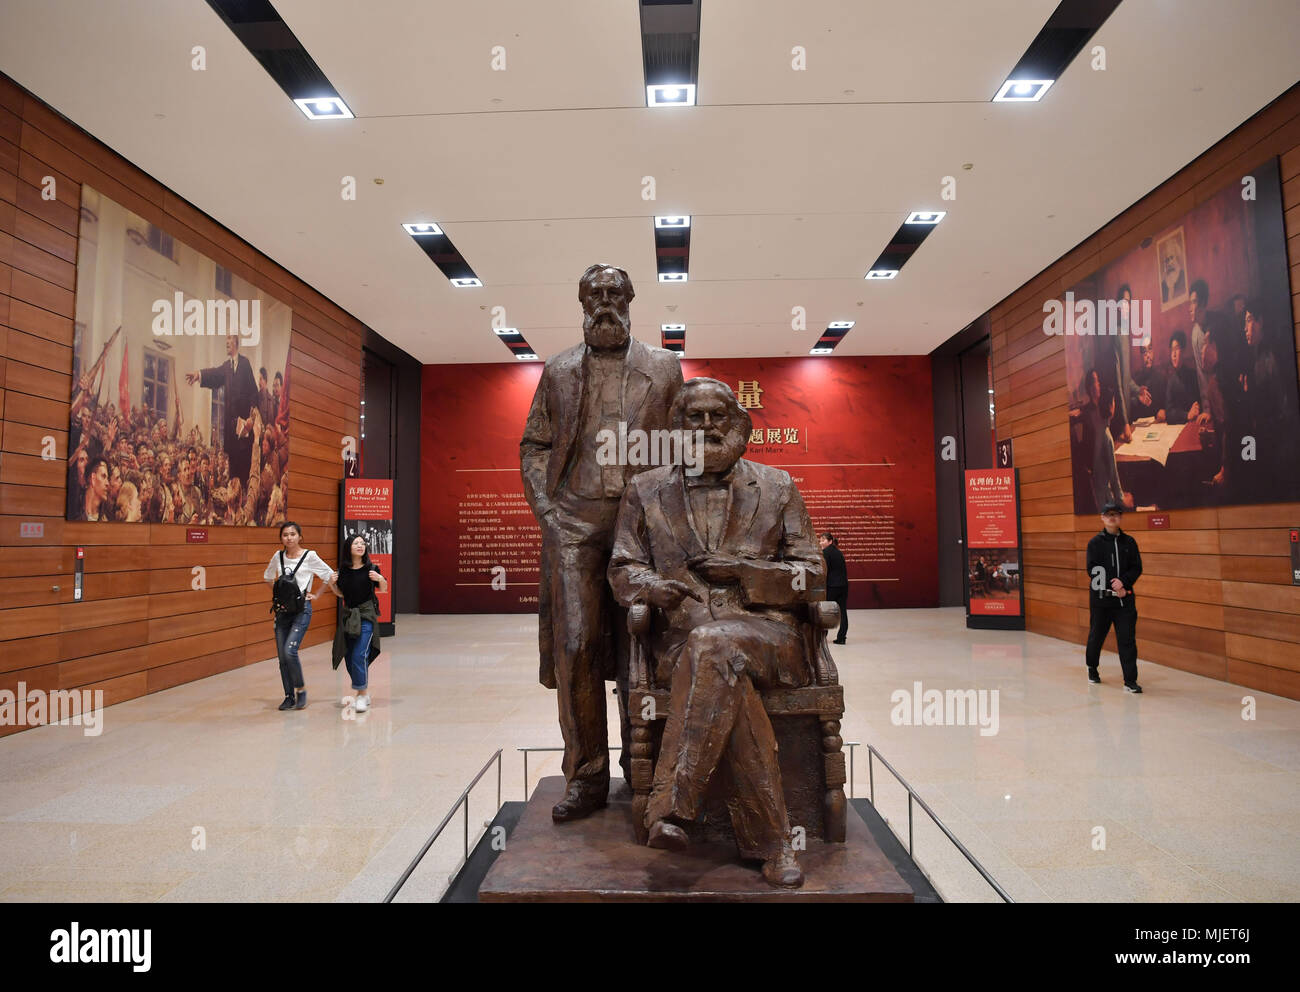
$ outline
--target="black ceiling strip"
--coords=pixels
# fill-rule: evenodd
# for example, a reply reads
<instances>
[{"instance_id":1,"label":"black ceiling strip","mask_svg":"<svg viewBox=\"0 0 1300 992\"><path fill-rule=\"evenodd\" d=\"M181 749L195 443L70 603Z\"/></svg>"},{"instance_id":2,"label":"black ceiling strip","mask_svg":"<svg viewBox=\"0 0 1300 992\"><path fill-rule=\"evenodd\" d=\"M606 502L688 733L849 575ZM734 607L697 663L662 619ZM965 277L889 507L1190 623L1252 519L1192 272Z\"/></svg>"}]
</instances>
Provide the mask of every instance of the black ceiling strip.
<instances>
[{"instance_id":1,"label":"black ceiling strip","mask_svg":"<svg viewBox=\"0 0 1300 992\"><path fill-rule=\"evenodd\" d=\"M657 273L687 273L689 269L690 226L682 227L660 227L655 225L654 230Z\"/></svg>"},{"instance_id":2,"label":"black ceiling strip","mask_svg":"<svg viewBox=\"0 0 1300 992\"><path fill-rule=\"evenodd\" d=\"M1051 80L1059 79L1070 64L1101 26L1119 5L1120 0L1062 0L1007 78L1012 79Z\"/></svg>"},{"instance_id":3,"label":"black ceiling strip","mask_svg":"<svg viewBox=\"0 0 1300 992\"><path fill-rule=\"evenodd\" d=\"M517 334L513 334L508 336L501 336L511 354L518 360L518 355L535 354L534 350L524 339L522 335Z\"/></svg>"},{"instance_id":4,"label":"black ceiling strip","mask_svg":"<svg viewBox=\"0 0 1300 992\"><path fill-rule=\"evenodd\" d=\"M268 0L206 0L209 5L272 78L291 99L306 99L339 95L326 76Z\"/></svg>"},{"instance_id":5,"label":"black ceiling strip","mask_svg":"<svg viewBox=\"0 0 1300 992\"><path fill-rule=\"evenodd\" d=\"M438 267L448 279L467 278L478 278L474 271L444 233L435 235L411 235L412 239Z\"/></svg>"},{"instance_id":6,"label":"black ceiling strip","mask_svg":"<svg viewBox=\"0 0 1300 992\"><path fill-rule=\"evenodd\" d=\"M873 270L901 270L923 241L937 228L938 224L909 224L904 222L890 240L875 262L869 268Z\"/></svg>"},{"instance_id":7,"label":"black ceiling strip","mask_svg":"<svg viewBox=\"0 0 1300 992\"><path fill-rule=\"evenodd\" d=\"M700 10L702 0L641 0L639 5L645 86L673 84L696 84L698 73Z\"/></svg>"}]
</instances>

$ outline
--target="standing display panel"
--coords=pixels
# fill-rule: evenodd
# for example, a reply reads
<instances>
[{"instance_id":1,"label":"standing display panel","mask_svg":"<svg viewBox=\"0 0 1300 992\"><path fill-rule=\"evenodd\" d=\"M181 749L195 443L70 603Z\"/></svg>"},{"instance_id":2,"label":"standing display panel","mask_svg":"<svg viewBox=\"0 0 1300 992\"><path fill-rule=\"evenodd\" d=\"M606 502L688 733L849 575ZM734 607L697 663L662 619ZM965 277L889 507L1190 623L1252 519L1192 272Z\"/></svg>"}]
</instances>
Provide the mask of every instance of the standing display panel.
<instances>
[{"instance_id":1,"label":"standing display panel","mask_svg":"<svg viewBox=\"0 0 1300 992\"><path fill-rule=\"evenodd\" d=\"M1018 476L1014 469L974 469L965 471L965 521L967 628L1023 630L1025 626L1019 525Z\"/></svg>"},{"instance_id":2,"label":"standing display panel","mask_svg":"<svg viewBox=\"0 0 1300 992\"><path fill-rule=\"evenodd\" d=\"M366 539L371 560L389 581L388 592L376 594L379 606L380 637L391 637L395 631L392 609L393 581L393 479L364 479L348 478L341 483L341 499L340 566L348 561L346 544L350 536L359 534Z\"/></svg>"}]
</instances>

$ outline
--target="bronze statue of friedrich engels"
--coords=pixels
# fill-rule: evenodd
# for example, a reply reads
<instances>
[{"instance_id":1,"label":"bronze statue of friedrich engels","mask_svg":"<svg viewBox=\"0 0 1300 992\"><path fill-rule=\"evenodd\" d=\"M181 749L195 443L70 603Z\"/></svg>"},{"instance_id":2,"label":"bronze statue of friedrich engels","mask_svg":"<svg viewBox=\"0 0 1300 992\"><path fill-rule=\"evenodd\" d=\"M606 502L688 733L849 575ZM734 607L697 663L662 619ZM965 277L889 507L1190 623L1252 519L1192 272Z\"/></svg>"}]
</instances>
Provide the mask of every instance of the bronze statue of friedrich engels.
<instances>
[{"instance_id":1,"label":"bronze statue of friedrich engels","mask_svg":"<svg viewBox=\"0 0 1300 992\"><path fill-rule=\"evenodd\" d=\"M627 712L628 633L626 611L615 602L606 577L619 503L629 479L647 467L601 463L597 456L601 431L649 431L667 429L669 410L683 383L679 359L670 351L645 345L631 337L629 307L635 292L626 271L600 263L589 267L579 280L578 297L584 311L584 342L547 360L533 399L519 450L525 494L542 531L539 607L540 683L556 690L564 750L565 797L551 811L556 822L583 818L606 804L610 779L604 680L615 679L618 685L624 774L630 780L630 736Z\"/></svg>"}]
</instances>

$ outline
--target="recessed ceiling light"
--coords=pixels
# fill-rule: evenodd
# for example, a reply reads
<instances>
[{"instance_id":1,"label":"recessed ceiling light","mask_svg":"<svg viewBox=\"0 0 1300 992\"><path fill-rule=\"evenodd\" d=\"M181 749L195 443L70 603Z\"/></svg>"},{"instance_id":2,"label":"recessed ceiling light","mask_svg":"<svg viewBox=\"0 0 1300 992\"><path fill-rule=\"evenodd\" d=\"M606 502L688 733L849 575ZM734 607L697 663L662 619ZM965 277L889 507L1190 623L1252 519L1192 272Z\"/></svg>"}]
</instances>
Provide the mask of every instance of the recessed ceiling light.
<instances>
[{"instance_id":1,"label":"recessed ceiling light","mask_svg":"<svg viewBox=\"0 0 1300 992\"><path fill-rule=\"evenodd\" d=\"M517 360L534 360L538 357L535 353L529 352L516 354Z\"/></svg>"},{"instance_id":2,"label":"recessed ceiling light","mask_svg":"<svg viewBox=\"0 0 1300 992\"><path fill-rule=\"evenodd\" d=\"M898 274L898 269L873 269L866 274L865 279L870 280L885 280L895 278Z\"/></svg>"},{"instance_id":3,"label":"recessed ceiling light","mask_svg":"<svg viewBox=\"0 0 1300 992\"><path fill-rule=\"evenodd\" d=\"M810 350L810 355L828 355L832 353L833 349L821 347L816 347Z\"/></svg>"},{"instance_id":4,"label":"recessed ceiling light","mask_svg":"<svg viewBox=\"0 0 1300 992\"><path fill-rule=\"evenodd\" d=\"M1036 102L1040 100L1055 80L1049 80L1008 79L993 98L993 102Z\"/></svg>"},{"instance_id":5,"label":"recessed ceiling light","mask_svg":"<svg viewBox=\"0 0 1300 992\"><path fill-rule=\"evenodd\" d=\"M696 88L694 84L673 84L647 85L647 105L651 107L680 106L694 106L695 100Z\"/></svg>"},{"instance_id":6,"label":"recessed ceiling light","mask_svg":"<svg viewBox=\"0 0 1300 992\"><path fill-rule=\"evenodd\" d=\"M480 287L484 284L477 278L453 278L449 281L454 288L471 288Z\"/></svg>"},{"instance_id":7,"label":"recessed ceiling light","mask_svg":"<svg viewBox=\"0 0 1300 992\"><path fill-rule=\"evenodd\" d=\"M442 235L443 231L438 224L429 222L419 222L415 223L403 223L402 228L409 234L416 237L423 236Z\"/></svg>"},{"instance_id":8,"label":"recessed ceiling light","mask_svg":"<svg viewBox=\"0 0 1300 992\"><path fill-rule=\"evenodd\" d=\"M691 221L690 215L682 216L655 216L654 223L656 228L686 228L690 227Z\"/></svg>"},{"instance_id":9,"label":"recessed ceiling light","mask_svg":"<svg viewBox=\"0 0 1300 992\"><path fill-rule=\"evenodd\" d=\"M322 96L313 98L298 98L293 101L310 120L338 119L352 119L354 116L340 96Z\"/></svg>"},{"instance_id":10,"label":"recessed ceiling light","mask_svg":"<svg viewBox=\"0 0 1300 992\"><path fill-rule=\"evenodd\" d=\"M494 333L499 336L504 336L517 334L519 333L517 328L494 328Z\"/></svg>"},{"instance_id":11,"label":"recessed ceiling light","mask_svg":"<svg viewBox=\"0 0 1300 992\"><path fill-rule=\"evenodd\" d=\"M933 225L938 223L946 216L946 212L942 211L913 211L909 215L905 223L909 224L928 225Z\"/></svg>"},{"instance_id":12,"label":"recessed ceiling light","mask_svg":"<svg viewBox=\"0 0 1300 992\"><path fill-rule=\"evenodd\" d=\"M683 272L663 273L658 273L658 281L661 283L684 283L688 281L687 273Z\"/></svg>"},{"instance_id":13,"label":"recessed ceiling light","mask_svg":"<svg viewBox=\"0 0 1300 992\"><path fill-rule=\"evenodd\" d=\"M834 321L828 324L828 329L851 329L855 323L854 321Z\"/></svg>"},{"instance_id":14,"label":"recessed ceiling light","mask_svg":"<svg viewBox=\"0 0 1300 992\"><path fill-rule=\"evenodd\" d=\"M686 331L686 324L661 324L661 331Z\"/></svg>"}]
</instances>

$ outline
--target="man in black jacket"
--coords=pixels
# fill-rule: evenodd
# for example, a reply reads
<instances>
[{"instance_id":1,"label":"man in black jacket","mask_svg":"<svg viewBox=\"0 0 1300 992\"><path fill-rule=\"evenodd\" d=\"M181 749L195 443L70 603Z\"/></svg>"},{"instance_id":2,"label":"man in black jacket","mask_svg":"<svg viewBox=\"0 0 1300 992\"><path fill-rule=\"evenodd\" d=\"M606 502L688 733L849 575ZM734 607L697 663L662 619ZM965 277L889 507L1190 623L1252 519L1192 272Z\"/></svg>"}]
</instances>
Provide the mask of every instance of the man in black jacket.
<instances>
[{"instance_id":1,"label":"man in black jacket","mask_svg":"<svg viewBox=\"0 0 1300 992\"><path fill-rule=\"evenodd\" d=\"M827 599L837 603L840 608L840 625L837 636L834 641L835 644L845 644L848 624L847 615L848 582L845 560L837 545L834 535L828 531L820 535L819 540L826 566L826 575Z\"/></svg>"},{"instance_id":2,"label":"man in black jacket","mask_svg":"<svg viewBox=\"0 0 1300 992\"><path fill-rule=\"evenodd\" d=\"M229 479L240 478L242 491L246 491L251 470L253 435L252 411L258 404L258 392L251 365L247 357L239 354L240 337L234 333L226 338L226 352L229 360L218 366L186 373L186 382L192 385L198 383L201 388L224 391L223 449L229 457Z\"/></svg>"},{"instance_id":3,"label":"man in black jacket","mask_svg":"<svg viewBox=\"0 0 1300 992\"><path fill-rule=\"evenodd\" d=\"M1121 530L1119 524L1124 508L1121 503L1110 501L1101 510L1103 530L1088 542L1086 554L1086 565L1090 583L1090 628L1086 651L1088 678L1091 683L1100 683L1098 664L1102 645L1113 622L1125 688L1129 692L1142 693L1137 681L1136 610L1133 587L1143 571L1137 541Z\"/></svg>"}]
</instances>

